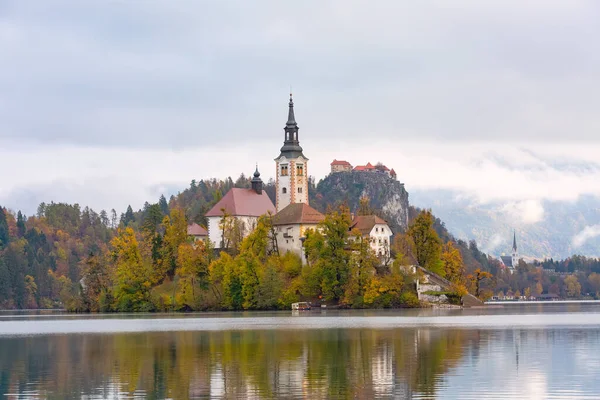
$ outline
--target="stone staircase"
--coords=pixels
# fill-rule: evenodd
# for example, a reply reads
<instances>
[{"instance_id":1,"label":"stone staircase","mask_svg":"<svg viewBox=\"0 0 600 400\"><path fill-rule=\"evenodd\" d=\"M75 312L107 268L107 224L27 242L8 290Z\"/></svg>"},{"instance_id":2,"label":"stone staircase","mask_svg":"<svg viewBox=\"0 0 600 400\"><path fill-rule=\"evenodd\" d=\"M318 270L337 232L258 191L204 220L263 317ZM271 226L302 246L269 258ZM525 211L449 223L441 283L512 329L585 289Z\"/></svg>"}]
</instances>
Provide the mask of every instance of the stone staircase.
<instances>
[{"instance_id":1,"label":"stone staircase","mask_svg":"<svg viewBox=\"0 0 600 400\"><path fill-rule=\"evenodd\" d=\"M446 290L448 291L452 290L452 283L444 278L420 266L416 266L416 270L418 270L425 274L427 278L430 285L435 285L439 286L442 290ZM461 300L463 307L473 307L484 306L484 303L476 297L469 293L464 295Z\"/></svg>"}]
</instances>

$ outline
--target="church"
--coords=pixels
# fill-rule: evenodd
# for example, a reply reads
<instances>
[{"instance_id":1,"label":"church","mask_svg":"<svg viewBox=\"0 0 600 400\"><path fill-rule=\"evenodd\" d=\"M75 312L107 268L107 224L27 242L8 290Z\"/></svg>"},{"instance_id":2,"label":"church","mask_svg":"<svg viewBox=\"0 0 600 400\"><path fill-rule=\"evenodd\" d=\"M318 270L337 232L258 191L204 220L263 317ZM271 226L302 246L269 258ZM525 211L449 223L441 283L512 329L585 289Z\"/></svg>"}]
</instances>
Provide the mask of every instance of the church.
<instances>
[{"instance_id":1,"label":"church","mask_svg":"<svg viewBox=\"0 0 600 400\"><path fill-rule=\"evenodd\" d=\"M519 259L519 254L518 256L516 237L516 231L514 232L513 241L512 252L510 256L501 255L500 260L505 267L509 268L509 270L514 271L518 265Z\"/></svg>"},{"instance_id":2,"label":"church","mask_svg":"<svg viewBox=\"0 0 600 400\"><path fill-rule=\"evenodd\" d=\"M293 98L290 92L288 116L284 131L284 144L280 150L280 154L275 160L277 173L276 178L276 205L277 213L273 219L273 224L277 237L277 243L281 254L289 251L297 254L305 262L305 257L303 246L306 231L310 229L316 229L318 225L324 218L323 214L309 206L308 187L308 159L303 153L298 134L299 128L295 118Z\"/></svg>"},{"instance_id":3,"label":"church","mask_svg":"<svg viewBox=\"0 0 600 400\"><path fill-rule=\"evenodd\" d=\"M291 252L296 253L306 263L303 245L307 231L316 229L326 216L309 206L308 179L308 159L304 154L299 141L299 127L296 121L292 94L290 93L287 121L284 128L284 141L278 156L274 159L276 168L275 190L275 206L263 188L263 184L257 167L252 180L250 189L240 188L233 188L206 213L208 224L208 236L216 250L230 248L250 233L255 227L259 217L263 215L273 215L272 220L280 253ZM375 215L355 217L350 227L359 229L364 237L368 238L374 253L382 257L388 255L392 232L385 221Z\"/></svg>"}]
</instances>

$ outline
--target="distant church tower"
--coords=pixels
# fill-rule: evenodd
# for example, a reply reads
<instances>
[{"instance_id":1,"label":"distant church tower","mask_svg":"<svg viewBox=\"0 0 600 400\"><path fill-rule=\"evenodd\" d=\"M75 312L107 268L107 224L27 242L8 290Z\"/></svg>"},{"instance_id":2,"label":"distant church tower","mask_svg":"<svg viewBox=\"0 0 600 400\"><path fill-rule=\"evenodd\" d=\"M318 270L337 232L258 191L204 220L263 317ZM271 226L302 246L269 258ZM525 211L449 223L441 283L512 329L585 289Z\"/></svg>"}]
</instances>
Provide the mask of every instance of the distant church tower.
<instances>
[{"instance_id":1,"label":"distant church tower","mask_svg":"<svg viewBox=\"0 0 600 400\"><path fill-rule=\"evenodd\" d=\"M519 258L517 249L516 236L516 231L514 231L513 244L511 257L512 259L512 268L516 269L517 265L518 267Z\"/></svg>"},{"instance_id":2,"label":"distant church tower","mask_svg":"<svg viewBox=\"0 0 600 400\"><path fill-rule=\"evenodd\" d=\"M299 143L298 134L299 128L295 120L293 99L290 92L288 119L284 131L285 132L284 143L279 156L275 159L277 171L276 174L276 211L280 211L291 203L303 203L308 204L308 173L307 166L308 160L303 154L303 150Z\"/></svg>"}]
</instances>

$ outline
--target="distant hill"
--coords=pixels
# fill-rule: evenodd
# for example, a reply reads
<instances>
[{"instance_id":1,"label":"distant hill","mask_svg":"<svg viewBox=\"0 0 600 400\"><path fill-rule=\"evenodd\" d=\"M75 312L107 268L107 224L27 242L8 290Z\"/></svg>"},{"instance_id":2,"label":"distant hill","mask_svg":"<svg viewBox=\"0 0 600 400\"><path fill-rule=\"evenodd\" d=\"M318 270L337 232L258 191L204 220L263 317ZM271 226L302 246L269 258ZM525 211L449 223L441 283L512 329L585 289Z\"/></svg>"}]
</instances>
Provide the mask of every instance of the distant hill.
<instances>
[{"instance_id":1,"label":"distant hill","mask_svg":"<svg viewBox=\"0 0 600 400\"><path fill-rule=\"evenodd\" d=\"M328 205L334 205L346 203L354 213L358 207L360 198L365 195L369 198L371 207L381 212L381 216L386 220L394 232L404 231L408 225L409 213L409 206L408 193L403 184L384 173L374 172L363 172L352 171L334 173L327 176L316 185L315 194L310 200L312 205L316 208L324 211Z\"/></svg>"},{"instance_id":2,"label":"distant hill","mask_svg":"<svg viewBox=\"0 0 600 400\"><path fill-rule=\"evenodd\" d=\"M503 253L509 253L512 246L513 228L516 232L520 255L538 258L552 257L556 258L565 258L576 253L594 258L600 256L600 236L587 240L580 247L573 246L573 238L587 227L600 224L600 199L592 196L586 196L573 203L546 201L541 203L544 209L543 219L539 222L528 224L506 212L502 204L473 205L471 201L453 192L440 190L411 191L411 205L423 208L431 208L434 214L444 221L449 231L458 238L465 240L475 239L482 250L491 255L497 256Z\"/></svg>"}]
</instances>

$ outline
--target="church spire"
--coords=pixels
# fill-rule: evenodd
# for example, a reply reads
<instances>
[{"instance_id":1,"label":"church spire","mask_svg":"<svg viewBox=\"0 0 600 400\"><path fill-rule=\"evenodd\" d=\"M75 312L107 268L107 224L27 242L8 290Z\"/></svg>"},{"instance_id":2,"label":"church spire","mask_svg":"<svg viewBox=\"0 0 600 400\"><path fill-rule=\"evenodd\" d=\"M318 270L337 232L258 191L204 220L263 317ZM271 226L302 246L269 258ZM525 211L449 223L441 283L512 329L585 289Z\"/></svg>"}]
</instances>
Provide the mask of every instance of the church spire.
<instances>
[{"instance_id":1,"label":"church spire","mask_svg":"<svg viewBox=\"0 0 600 400\"><path fill-rule=\"evenodd\" d=\"M294 106L293 102L292 93L290 93L289 108L288 115L288 119L286 125L286 127L297 127L297 124L295 120L294 110Z\"/></svg>"},{"instance_id":2,"label":"church spire","mask_svg":"<svg viewBox=\"0 0 600 400\"><path fill-rule=\"evenodd\" d=\"M289 159L296 158L299 156L303 156L302 152L303 150L299 143L298 134L299 127L295 119L294 106L292 94L291 92L290 95L288 117L286 124L284 128L284 144L281 150L281 155L285 155Z\"/></svg>"},{"instance_id":3,"label":"church spire","mask_svg":"<svg viewBox=\"0 0 600 400\"><path fill-rule=\"evenodd\" d=\"M517 250L516 235L516 231L514 231L513 244L513 251L516 252Z\"/></svg>"}]
</instances>

